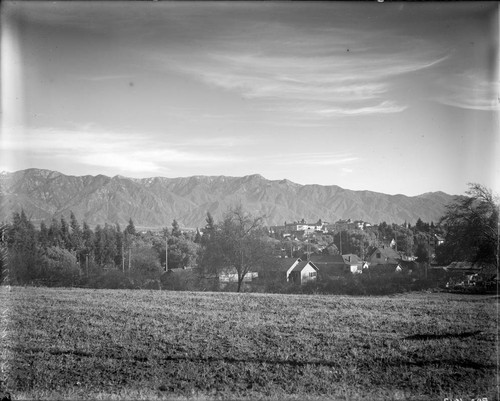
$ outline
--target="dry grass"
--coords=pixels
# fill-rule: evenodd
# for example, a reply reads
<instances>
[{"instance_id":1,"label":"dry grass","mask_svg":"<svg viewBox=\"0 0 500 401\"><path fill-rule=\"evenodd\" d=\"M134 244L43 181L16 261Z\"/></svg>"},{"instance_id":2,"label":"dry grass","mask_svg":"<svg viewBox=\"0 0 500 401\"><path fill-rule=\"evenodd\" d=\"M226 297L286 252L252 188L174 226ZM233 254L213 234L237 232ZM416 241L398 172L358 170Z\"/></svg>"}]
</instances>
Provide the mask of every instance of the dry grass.
<instances>
[{"instance_id":1,"label":"dry grass","mask_svg":"<svg viewBox=\"0 0 500 401\"><path fill-rule=\"evenodd\" d=\"M479 397L496 398L497 297L469 296L450 294L414 294L390 297L362 297L169 292L152 291L12 288L12 292L0 291L1 301L9 299L9 336L6 342L9 358L7 387L15 399L170 399L211 400L215 399L364 400L437 400L449 397L468 399Z\"/></svg>"}]
</instances>

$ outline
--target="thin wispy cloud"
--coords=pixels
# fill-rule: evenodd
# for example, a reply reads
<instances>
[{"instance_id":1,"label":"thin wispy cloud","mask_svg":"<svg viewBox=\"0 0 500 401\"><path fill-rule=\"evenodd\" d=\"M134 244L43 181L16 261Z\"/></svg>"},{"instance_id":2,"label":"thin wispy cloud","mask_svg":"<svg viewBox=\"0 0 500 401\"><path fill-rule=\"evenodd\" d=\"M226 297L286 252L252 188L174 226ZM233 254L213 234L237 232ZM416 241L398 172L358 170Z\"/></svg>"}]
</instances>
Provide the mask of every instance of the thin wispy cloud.
<instances>
[{"instance_id":1,"label":"thin wispy cloud","mask_svg":"<svg viewBox=\"0 0 500 401\"><path fill-rule=\"evenodd\" d=\"M202 142L195 149L190 142L182 141L178 143L167 140L163 141L134 133L120 133L97 129L91 124L86 124L79 129L72 130L53 128L22 129L2 141L2 146L5 151L22 151L25 155L37 154L44 158L49 158L67 160L73 164L81 164L95 167L99 166L125 172L138 173L150 173L175 170L174 166L186 166L194 163L198 166L209 165L226 165L240 162L241 158L236 159L225 152L212 152L213 148L204 147ZM219 148L223 147L225 143L223 139L217 142Z\"/></svg>"},{"instance_id":2,"label":"thin wispy cloud","mask_svg":"<svg viewBox=\"0 0 500 401\"><path fill-rule=\"evenodd\" d=\"M314 111L317 114L325 117L343 115L358 116L376 114L387 114L400 112L405 110L407 106L398 104L392 101L384 101L380 103L372 106L361 107L355 108L336 108L322 109Z\"/></svg>"},{"instance_id":3,"label":"thin wispy cloud","mask_svg":"<svg viewBox=\"0 0 500 401\"><path fill-rule=\"evenodd\" d=\"M459 74L450 74L449 76L443 77L439 80L442 90L436 99L440 103L464 109L468 109L488 111L496 111L500 110L500 86L498 81L491 81L478 75L473 71L469 71Z\"/></svg>"},{"instance_id":4,"label":"thin wispy cloud","mask_svg":"<svg viewBox=\"0 0 500 401\"><path fill-rule=\"evenodd\" d=\"M290 54L274 55L264 48L259 52L246 52L242 50L234 50L230 52L205 52L189 62L170 62L169 66L204 82L208 85L239 93L246 98L261 101L263 109L299 112L320 118L341 116L397 113L406 109L406 105L391 96L392 80L402 75L412 73L430 68L446 60L448 56L427 49L420 51L414 49L398 50L392 54L379 54L367 51L351 51L345 49L313 57L290 50ZM310 40L309 47L319 46L324 48L324 43L332 39L322 37Z\"/></svg>"},{"instance_id":5,"label":"thin wispy cloud","mask_svg":"<svg viewBox=\"0 0 500 401\"><path fill-rule=\"evenodd\" d=\"M271 160L277 164L285 165L320 166L339 166L353 163L358 161L360 157L350 154L344 154L324 152L319 152L315 153L294 153L283 155L277 155L271 159Z\"/></svg>"}]
</instances>

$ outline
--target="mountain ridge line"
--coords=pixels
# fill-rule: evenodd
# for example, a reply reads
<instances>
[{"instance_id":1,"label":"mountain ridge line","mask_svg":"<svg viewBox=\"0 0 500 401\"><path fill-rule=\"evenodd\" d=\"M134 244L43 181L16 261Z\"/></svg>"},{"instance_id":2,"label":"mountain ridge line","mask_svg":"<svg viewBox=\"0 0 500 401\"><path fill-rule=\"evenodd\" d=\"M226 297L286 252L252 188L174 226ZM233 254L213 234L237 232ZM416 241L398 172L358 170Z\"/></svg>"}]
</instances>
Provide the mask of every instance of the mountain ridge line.
<instances>
[{"instance_id":1,"label":"mountain ridge line","mask_svg":"<svg viewBox=\"0 0 500 401\"><path fill-rule=\"evenodd\" d=\"M22 209L36 222L69 215L72 210L79 221L84 220L90 225L110 223L127 224L131 217L137 227L156 228L170 226L174 218L182 227L204 227L207 211L218 220L229 207L239 204L246 210L254 215L265 215L265 225L277 225L302 219L309 221L321 220L332 222L342 219L362 220L376 224L380 222L414 224L419 217L424 221L437 221L445 211L445 206L457 197L440 191L411 196L400 194L393 195L367 190L348 190L337 185L299 184L286 179L268 180L258 173L240 177L219 175L215 176L199 175L173 178L159 177L134 178L117 175L110 177L102 174L77 176L64 174L53 170L31 168L14 172L3 172L0 176L1 211L0 218L4 221L9 220L13 213Z\"/></svg>"}]
</instances>

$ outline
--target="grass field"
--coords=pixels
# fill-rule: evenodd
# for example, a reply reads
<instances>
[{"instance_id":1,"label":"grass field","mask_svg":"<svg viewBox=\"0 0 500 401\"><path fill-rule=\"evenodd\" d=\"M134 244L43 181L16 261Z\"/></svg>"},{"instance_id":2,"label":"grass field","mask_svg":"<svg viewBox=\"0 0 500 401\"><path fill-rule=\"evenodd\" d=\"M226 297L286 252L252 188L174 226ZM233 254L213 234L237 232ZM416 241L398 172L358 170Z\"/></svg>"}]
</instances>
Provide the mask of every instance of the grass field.
<instances>
[{"instance_id":1,"label":"grass field","mask_svg":"<svg viewBox=\"0 0 500 401\"><path fill-rule=\"evenodd\" d=\"M169 292L165 291L58 289L12 287L0 289L0 302L8 307L8 334L3 341L3 354L8 357L6 386L14 399L179 399L208 400L217 399L362 400L441 400L452 397L467 400L479 397L497 400L497 329L498 321L497 296L477 296L436 293L424 293L383 297L366 297Z\"/></svg>"}]
</instances>

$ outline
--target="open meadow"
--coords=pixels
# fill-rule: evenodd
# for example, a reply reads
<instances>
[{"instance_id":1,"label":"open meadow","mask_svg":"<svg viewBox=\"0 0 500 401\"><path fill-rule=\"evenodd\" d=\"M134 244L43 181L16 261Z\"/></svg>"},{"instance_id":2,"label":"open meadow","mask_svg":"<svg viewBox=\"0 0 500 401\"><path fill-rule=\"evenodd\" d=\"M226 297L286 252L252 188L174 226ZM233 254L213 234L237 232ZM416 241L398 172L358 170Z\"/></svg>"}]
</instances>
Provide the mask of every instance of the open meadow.
<instances>
[{"instance_id":1,"label":"open meadow","mask_svg":"<svg viewBox=\"0 0 500 401\"><path fill-rule=\"evenodd\" d=\"M7 359L6 386L13 399L182 399L205 400L219 399L358 400L441 400L452 397L467 400L482 397L497 399L497 353L498 299L496 295L480 296L438 293L423 293L381 297L367 297L181 292L134 290L59 289L20 287L1 287L0 303L9 310L3 324L9 330L2 342L2 353Z\"/></svg>"}]
</instances>

